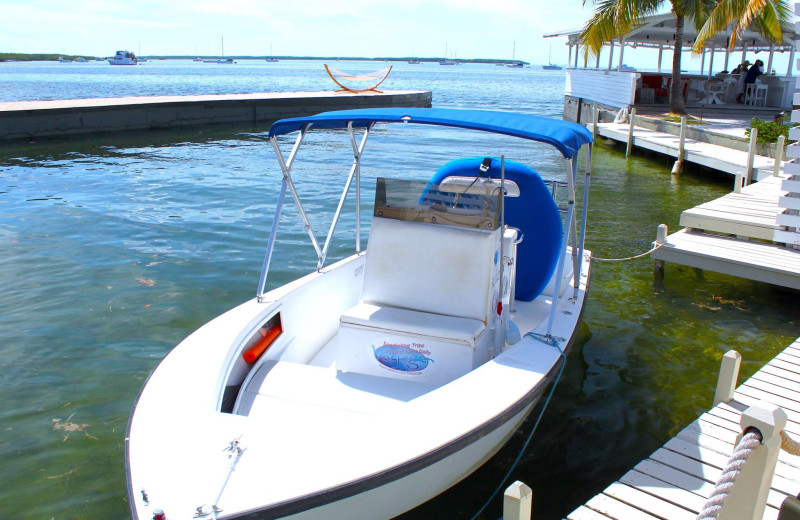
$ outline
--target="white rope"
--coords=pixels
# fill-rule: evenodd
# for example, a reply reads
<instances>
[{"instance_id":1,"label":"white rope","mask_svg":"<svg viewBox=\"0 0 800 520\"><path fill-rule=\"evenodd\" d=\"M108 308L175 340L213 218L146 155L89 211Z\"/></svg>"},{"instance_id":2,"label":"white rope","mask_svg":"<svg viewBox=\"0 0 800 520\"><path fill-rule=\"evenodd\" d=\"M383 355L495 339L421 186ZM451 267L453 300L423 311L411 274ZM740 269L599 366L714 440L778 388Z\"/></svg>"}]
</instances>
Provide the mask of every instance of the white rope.
<instances>
[{"instance_id":1,"label":"white rope","mask_svg":"<svg viewBox=\"0 0 800 520\"><path fill-rule=\"evenodd\" d=\"M736 447L711 495L704 505L696 520L716 520L722 508L724 503L734 486L736 478L739 476L748 458L761 443L763 437L760 431L754 428L748 430Z\"/></svg>"},{"instance_id":2,"label":"white rope","mask_svg":"<svg viewBox=\"0 0 800 520\"><path fill-rule=\"evenodd\" d=\"M612 259L595 257L595 256L592 257L592 261L613 262L625 261L632 260L644 257L650 254L666 244L665 243L657 244L657 245L648 251L634 256L622 258L616 258Z\"/></svg>"}]
</instances>

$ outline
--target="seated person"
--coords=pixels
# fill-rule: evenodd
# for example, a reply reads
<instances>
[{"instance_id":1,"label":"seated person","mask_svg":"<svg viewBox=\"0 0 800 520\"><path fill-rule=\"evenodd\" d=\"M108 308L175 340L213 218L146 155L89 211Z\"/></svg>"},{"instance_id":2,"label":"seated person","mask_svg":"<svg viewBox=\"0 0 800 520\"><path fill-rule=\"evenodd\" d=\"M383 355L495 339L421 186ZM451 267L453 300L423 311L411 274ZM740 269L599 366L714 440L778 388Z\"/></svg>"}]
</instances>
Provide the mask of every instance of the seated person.
<instances>
[{"instance_id":1,"label":"seated person","mask_svg":"<svg viewBox=\"0 0 800 520\"><path fill-rule=\"evenodd\" d=\"M743 82L744 85L743 92L737 96L737 102L743 103L743 97L746 90L748 84L754 84L759 76L763 74L763 61L759 59L760 60L756 60L752 67L749 68Z\"/></svg>"},{"instance_id":2,"label":"seated person","mask_svg":"<svg viewBox=\"0 0 800 520\"><path fill-rule=\"evenodd\" d=\"M750 65L750 61L746 60L745 61L736 67L731 71L731 74L742 74L747 72Z\"/></svg>"}]
</instances>

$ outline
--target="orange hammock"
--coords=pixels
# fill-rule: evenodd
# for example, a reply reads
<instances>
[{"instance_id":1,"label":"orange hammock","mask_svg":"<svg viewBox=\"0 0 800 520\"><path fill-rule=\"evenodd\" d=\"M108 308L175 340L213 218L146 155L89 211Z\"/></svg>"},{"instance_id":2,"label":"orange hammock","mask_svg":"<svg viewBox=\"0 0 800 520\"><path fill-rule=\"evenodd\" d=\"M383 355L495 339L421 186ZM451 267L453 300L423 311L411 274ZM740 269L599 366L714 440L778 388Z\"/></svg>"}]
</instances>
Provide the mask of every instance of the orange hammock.
<instances>
[{"instance_id":1,"label":"orange hammock","mask_svg":"<svg viewBox=\"0 0 800 520\"><path fill-rule=\"evenodd\" d=\"M381 93L377 88L386 78L392 70L392 66L378 71L360 75L354 75L340 71L330 67L326 64L324 64L326 71L331 78L340 88L337 92L347 91L348 92L358 93L370 91ZM375 82L371 87L362 89L357 89L346 86L339 81L337 78L360 82L368 81Z\"/></svg>"}]
</instances>

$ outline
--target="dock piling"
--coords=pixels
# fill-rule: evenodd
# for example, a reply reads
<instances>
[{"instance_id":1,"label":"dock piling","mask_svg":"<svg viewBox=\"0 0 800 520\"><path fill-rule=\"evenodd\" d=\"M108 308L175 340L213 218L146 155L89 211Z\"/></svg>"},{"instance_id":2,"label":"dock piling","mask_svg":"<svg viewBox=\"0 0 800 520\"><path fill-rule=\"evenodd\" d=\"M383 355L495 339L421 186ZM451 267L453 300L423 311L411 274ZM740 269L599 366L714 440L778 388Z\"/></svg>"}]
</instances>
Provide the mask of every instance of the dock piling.
<instances>
[{"instance_id":1,"label":"dock piling","mask_svg":"<svg viewBox=\"0 0 800 520\"><path fill-rule=\"evenodd\" d=\"M758 132L758 128L751 128L750 139L748 150L746 177L746 186L754 182L753 175L753 167L757 144Z\"/></svg>"},{"instance_id":2,"label":"dock piling","mask_svg":"<svg viewBox=\"0 0 800 520\"><path fill-rule=\"evenodd\" d=\"M505 490L503 502L503 520L530 520L531 516L533 495L530 487L520 481L516 481Z\"/></svg>"},{"instance_id":3,"label":"dock piling","mask_svg":"<svg viewBox=\"0 0 800 520\"><path fill-rule=\"evenodd\" d=\"M717 516L717 520L759 520L763 518L770 488L781 447L780 431L784 429L787 421L787 414L780 407L765 403L749 407L742 413L740 421L742 432L736 439L737 446L747 430L755 428L762 434L762 441L747 458L746 464L741 465L741 472L735 480L735 484L730 490Z\"/></svg>"},{"instance_id":4,"label":"dock piling","mask_svg":"<svg viewBox=\"0 0 800 520\"><path fill-rule=\"evenodd\" d=\"M593 113L592 117L593 125L592 131L593 135L593 142L596 142L598 134L599 112L598 104L594 102L593 107Z\"/></svg>"},{"instance_id":5,"label":"dock piling","mask_svg":"<svg viewBox=\"0 0 800 520\"><path fill-rule=\"evenodd\" d=\"M744 181L744 173L742 172L737 172L735 173L734 184L734 192L737 193L741 193Z\"/></svg>"},{"instance_id":6,"label":"dock piling","mask_svg":"<svg viewBox=\"0 0 800 520\"><path fill-rule=\"evenodd\" d=\"M738 378L742 357L736 350L730 350L723 355L715 393L713 405L715 406L721 403L729 403L733 398Z\"/></svg>"},{"instance_id":7,"label":"dock piling","mask_svg":"<svg viewBox=\"0 0 800 520\"><path fill-rule=\"evenodd\" d=\"M668 226L662 223L658 226L657 231L656 245L660 245L666 243L668 232ZM655 260L654 265L654 279L658 281L663 280L664 276L665 262L662 260Z\"/></svg>"},{"instance_id":8,"label":"dock piling","mask_svg":"<svg viewBox=\"0 0 800 520\"><path fill-rule=\"evenodd\" d=\"M679 137L678 156L677 160L674 164L672 170L672 174L676 175L681 173L685 157L686 124L687 124L686 116L682 116L681 119Z\"/></svg>"},{"instance_id":9,"label":"dock piling","mask_svg":"<svg viewBox=\"0 0 800 520\"><path fill-rule=\"evenodd\" d=\"M629 128L627 144L626 151L626 159L631 154L633 143L633 135L635 122L636 112L636 108L631 108L629 118Z\"/></svg>"},{"instance_id":10,"label":"dock piling","mask_svg":"<svg viewBox=\"0 0 800 520\"><path fill-rule=\"evenodd\" d=\"M784 156L785 136L780 135L777 142L776 146L775 157L775 162L773 170L773 176L777 177L780 173Z\"/></svg>"}]
</instances>

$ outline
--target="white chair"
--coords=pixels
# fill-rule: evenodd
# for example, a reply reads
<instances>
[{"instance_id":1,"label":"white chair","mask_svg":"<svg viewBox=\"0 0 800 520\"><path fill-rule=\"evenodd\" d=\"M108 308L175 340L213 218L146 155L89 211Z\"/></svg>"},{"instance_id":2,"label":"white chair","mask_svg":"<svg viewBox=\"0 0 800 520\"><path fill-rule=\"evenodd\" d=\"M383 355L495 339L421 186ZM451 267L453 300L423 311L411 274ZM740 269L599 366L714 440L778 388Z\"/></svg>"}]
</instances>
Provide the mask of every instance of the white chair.
<instances>
[{"instance_id":1,"label":"white chair","mask_svg":"<svg viewBox=\"0 0 800 520\"><path fill-rule=\"evenodd\" d=\"M757 106L760 105L766 107L766 102L768 87L767 85L759 82L746 85L745 96L745 104L753 106Z\"/></svg>"},{"instance_id":2,"label":"white chair","mask_svg":"<svg viewBox=\"0 0 800 520\"><path fill-rule=\"evenodd\" d=\"M725 97L727 88L725 84L721 82L704 82L707 94L705 100L705 104L725 104Z\"/></svg>"}]
</instances>

